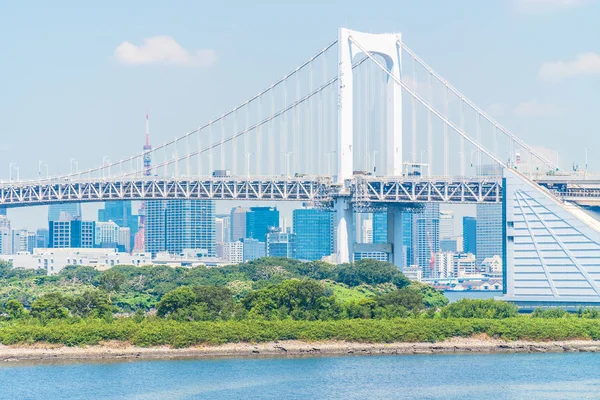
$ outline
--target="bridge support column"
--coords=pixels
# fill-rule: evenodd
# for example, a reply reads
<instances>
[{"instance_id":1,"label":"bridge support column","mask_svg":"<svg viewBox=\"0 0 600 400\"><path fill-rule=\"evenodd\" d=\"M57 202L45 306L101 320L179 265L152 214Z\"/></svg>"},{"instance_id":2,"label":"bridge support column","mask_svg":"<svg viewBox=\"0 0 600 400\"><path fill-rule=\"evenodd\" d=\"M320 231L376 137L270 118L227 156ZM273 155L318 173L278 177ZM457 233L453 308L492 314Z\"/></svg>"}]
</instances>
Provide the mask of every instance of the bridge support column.
<instances>
[{"instance_id":1,"label":"bridge support column","mask_svg":"<svg viewBox=\"0 0 600 400\"><path fill-rule=\"evenodd\" d=\"M353 261L354 245L355 238L353 220L353 210L349 198L338 198L334 200L334 204L336 227L336 253L337 263L345 263Z\"/></svg>"},{"instance_id":2,"label":"bridge support column","mask_svg":"<svg viewBox=\"0 0 600 400\"><path fill-rule=\"evenodd\" d=\"M403 241L402 216L402 208L398 207L388 207L387 212L387 240L392 246L391 261L398 269L402 270L404 266Z\"/></svg>"}]
</instances>

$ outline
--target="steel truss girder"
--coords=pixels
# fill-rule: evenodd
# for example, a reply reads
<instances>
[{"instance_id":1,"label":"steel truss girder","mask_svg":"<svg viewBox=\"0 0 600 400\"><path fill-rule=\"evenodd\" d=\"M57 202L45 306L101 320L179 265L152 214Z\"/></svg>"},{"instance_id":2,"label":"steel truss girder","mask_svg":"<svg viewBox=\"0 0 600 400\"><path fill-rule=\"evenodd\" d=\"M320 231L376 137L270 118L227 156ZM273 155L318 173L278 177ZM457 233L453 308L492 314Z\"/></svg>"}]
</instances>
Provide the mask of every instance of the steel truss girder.
<instances>
[{"instance_id":1,"label":"steel truss girder","mask_svg":"<svg viewBox=\"0 0 600 400\"><path fill-rule=\"evenodd\" d=\"M115 181L88 181L78 182L74 181L46 183L32 182L15 183L0 187L0 206L16 207L65 202L92 202L118 200L167 200L171 199L226 200L296 201L317 203L329 201L328 184L322 180L312 180L311 179L278 179L274 180L234 179L192 180L187 179Z\"/></svg>"},{"instance_id":2,"label":"steel truss girder","mask_svg":"<svg viewBox=\"0 0 600 400\"><path fill-rule=\"evenodd\" d=\"M186 178L176 179L99 180L91 181L14 182L0 186L0 206L11 207L30 206L66 202L96 202L116 200L162 200L177 199L224 200L290 201L301 201L320 208L331 208L335 198L341 195L349 197L355 210L384 210L390 203L415 204L429 202L458 203L498 203L502 201L501 178L488 178L457 180L440 178L355 177L347 182L343 191L330 179L321 177L289 177L260 179L232 177L195 180ZM556 194L564 200L600 200L600 189L570 189L565 193Z\"/></svg>"},{"instance_id":3,"label":"steel truss girder","mask_svg":"<svg viewBox=\"0 0 600 400\"><path fill-rule=\"evenodd\" d=\"M413 179L409 180L387 179L365 179L357 183L357 193L354 199L355 202L368 204L377 203L412 203L433 202L456 203L499 203L502 199L502 189L500 180L490 180L486 179L476 180L447 180Z\"/></svg>"}]
</instances>

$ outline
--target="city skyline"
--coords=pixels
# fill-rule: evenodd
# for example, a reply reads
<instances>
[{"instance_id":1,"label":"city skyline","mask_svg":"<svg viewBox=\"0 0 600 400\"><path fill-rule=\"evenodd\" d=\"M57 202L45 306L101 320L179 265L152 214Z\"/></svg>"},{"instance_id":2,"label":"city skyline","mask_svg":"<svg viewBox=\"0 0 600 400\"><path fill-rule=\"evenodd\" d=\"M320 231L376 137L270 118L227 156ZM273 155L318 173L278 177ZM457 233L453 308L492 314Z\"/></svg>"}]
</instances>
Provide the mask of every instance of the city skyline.
<instances>
[{"instance_id":1,"label":"city skyline","mask_svg":"<svg viewBox=\"0 0 600 400\"><path fill-rule=\"evenodd\" d=\"M269 77L282 75L316 48L323 46L322 37L335 37L337 28L343 25L367 31L400 31L408 44L426 57L434 67L443 65L443 74L529 143L560 149L561 164L568 169L572 160L582 165L585 148L598 148L586 117L598 84L593 24L584 24L599 6L597 1L576 2L516 0L485 2L468 1L462 8L441 2L434 7L417 4L380 3L376 6L355 2L350 13L340 16L336 1L320 5L321 15L312 15L310 11L316 3L307 3L301 9L287 3L280 11L289 18L269 19L268 29L281 29L276 38L266 28L248 29L247 14L268 17L260 3L250 9L241 2L231 14L218 4L203 6L200 12L192 12L200 5L189 3L191 10L175 26L167 22L170 9L152 1L143 3L143 14L133 15L134 24L114 12L117 3L106 3L93 9L63 9L39 4L28 11L28 20L34 22L27 30L15 23L24 11L8 5L0 18L10 37L22 37L23 46L7 48L7 61L0 70L9 76L26 65L32 70L27 81L10 82L5 89L11 102L1 103L0 136L11 139L0 146L0 156L16 159L21 177L36 177L48 168L52 172L63 172L101 163L104 157L114 160L138 150L143 132L142 119L148 106L153 119L153 142L161 143L210 119L271 83ZM31 226L45 214L43 207L11 211L11 217L19 227ZM178 46L184 56L174 60L143 57L158 43ZM240 60L255 78L250 81L231 73L232 59ZM294 28L302 18L312 17L322 22L317 29L306 32ZM88 156L82 157L72 152L84 125ZM61 53L41 70L28 57ZM256 54L268 53L274 45L284 49L278 57L266 65ZM256 46L251 52L233 44L233 40L240 32ZM91 23L83 24L68 15L75 12L95 13ZM110 21L111 35L100 37L92 32ZM501 41L490 26L508 26L516 28L502 31ZM75 88L82 85L95 101L86 100ZM573 140L563 145L557 138L567 131ZM563 26L574 26L578 29L553 29L559 15ZM567 50L554 44L568 41L576 45ZM46 31L48 43L35 40ZM100 205L85 205L93 214ZM216 26L214 15L226 19ZM6 167L0 175L0 179L8 179ZM122 95L113 99L115 86ZM516 40L522 45L519 49L510 44ZM35 110L36 119L29 118L30 110ZM494 49L483 44L494 40ZM461 30L455 27L453 20L460 21ZM47 29L57 23L61 30ZM36 148L27 145L33 142L39 143ZM590 65L580 65L586 60L591 60ZM432 21L427 25L416 21ZM454 43L463 43L458 50Z\"/></svg>"}]
</instances>

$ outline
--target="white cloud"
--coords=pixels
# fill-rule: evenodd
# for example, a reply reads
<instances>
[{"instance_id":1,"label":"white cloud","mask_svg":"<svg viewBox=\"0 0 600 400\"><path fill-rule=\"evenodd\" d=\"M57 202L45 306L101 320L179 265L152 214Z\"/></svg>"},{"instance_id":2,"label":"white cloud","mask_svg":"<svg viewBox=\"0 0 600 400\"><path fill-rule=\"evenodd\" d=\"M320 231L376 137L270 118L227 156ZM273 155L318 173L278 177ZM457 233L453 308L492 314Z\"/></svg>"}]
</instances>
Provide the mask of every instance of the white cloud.
<instances>
[{"instance_id":1,"label":"white cloud","mask_svg":"<svg viewBox=\"0 0 600 400\"><path fill-rule=\"evenodd\" d=\"M560 110L557 106L553 104L549 104L539 103L534 99L522 102L518 104L514 110L514 114L521 116L549 116L559 114Z\"/></svg>"},{"instance_id":2,"label":"white cloud","mask_svg":"<svg viewBox=\"0 0 600 400\"><path fill-rule=\"evenodd\" d=\"M538 75L540 79L549 81L562 79L578 75L583 75L600 74L600 55L591 52L579 54L573 61L559 61L544 63L541 67Z\"/></svg>"},{"instance_id":3,"label":"white cloud","mask_svg":"<svg viewBox=\"0 0 600 400\"><path fill-rule=\"evenodd\" d=\"M498 117L504 115L506 111L506 108L504 104L500 103L493 103L488 106L487 110L489 114L495 117Z\"/></svg>"},{"instance_id":4,"label":"white cloud","mask_svg":"<svg viewBox=\"0 0 600 400\"><path fill-rule=\"evenodd\" d=\"M172 37L166 36L155 36L145 39L142 45L138 46L126 41L121 43L115 50L115 57L121 62L125 64L135 65L146 64L165 64L189 66L201 66L203 67L212 65L216 62L217 58L215 51L211 49L200 49L192 51L188 51L176 42Z\"/></svg>"},{"instance_id":5,"label":"white cloud","mask_svg":"<svg viewBox=\"0 0 600 400\"><path fill-rule=\"evenodd\" d=\"M551 11L575 7L583 5L589 3L594 0L515 0L518 9L523 12L538 12Z\"/></svg>"}]
</instances>

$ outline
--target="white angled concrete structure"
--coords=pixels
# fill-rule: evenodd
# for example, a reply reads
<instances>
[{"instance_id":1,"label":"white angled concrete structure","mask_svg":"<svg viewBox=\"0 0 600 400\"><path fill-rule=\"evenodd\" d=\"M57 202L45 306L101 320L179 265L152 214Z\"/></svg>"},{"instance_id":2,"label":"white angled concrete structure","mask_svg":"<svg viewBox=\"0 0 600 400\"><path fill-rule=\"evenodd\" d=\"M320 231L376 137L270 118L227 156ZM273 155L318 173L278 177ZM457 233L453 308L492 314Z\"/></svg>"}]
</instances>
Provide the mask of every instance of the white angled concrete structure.
<instances>
[{"instance_id":1,"label":"white angled concrete structure","mask_svg":"<svg viewBox=\"0 0 600 400\"><path fill-rule=\"evenodd\" d=\"M504 273L505 293L502 299L515 302L523 306L567 305L571 306L600 305L600 223L588 215L577 206L562 202L551 195L544 189L525 179L515 171L505 170L504 174L505 228L505 269Z\"/></svg>"}]
</instances>

